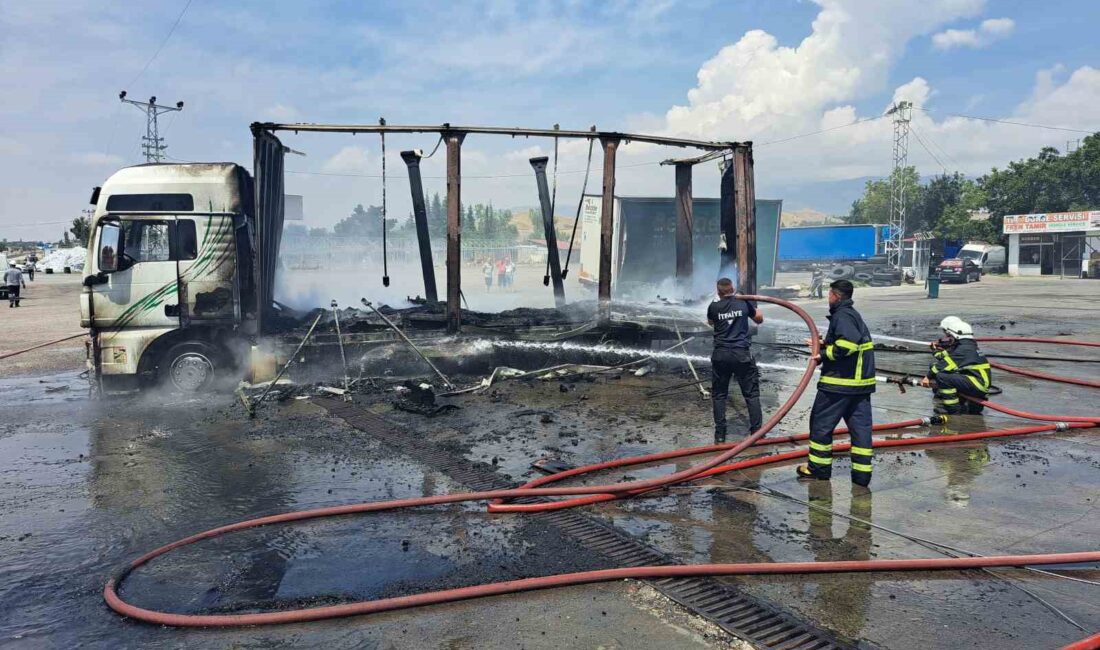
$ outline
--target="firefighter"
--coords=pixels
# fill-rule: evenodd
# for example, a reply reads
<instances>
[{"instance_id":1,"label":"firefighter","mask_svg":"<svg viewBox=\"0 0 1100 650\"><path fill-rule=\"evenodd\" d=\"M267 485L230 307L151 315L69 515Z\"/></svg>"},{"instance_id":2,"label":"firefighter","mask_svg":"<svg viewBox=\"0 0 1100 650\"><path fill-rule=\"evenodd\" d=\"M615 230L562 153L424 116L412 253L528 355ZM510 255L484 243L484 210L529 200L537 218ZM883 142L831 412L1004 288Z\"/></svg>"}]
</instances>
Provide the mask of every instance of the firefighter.
<instances>
[{"instance_id":1,"label":"firefighter","mask_svg":"<svg viewBox=\"0 0 1100 650\"><path fill-rule=\"evenodd\" d=\"M991 384L991 370L987 359L981 354L973 337L973 331L970 325L956 316L948 316L941 321L940 326L944 334L943 338L930 344L934 358L927 376L922 379L921 386L933 388L934 411L938 414L980 414L984 409L983 405L972 402L961 396L969 396L984 400L988 398Z\"/></svg>"},{"instance_id":2,"label":"firefighter","mask_svg":"<svg viewBox=\"0 0 1100 650\"><path fill-rule=\"evenodd\" d=\"M851 433L851 475L853 483L867 488L872 476L872 429L871 396L876 387L873 344L868 328L852 304L853 286L847 279L831 283L829 294L829 326L819 354L813 359L821 365L818 390L810 416L810 446L808 463L797 468L798 478L827 480L831 478L833 431L842 418Z\"/></svg>"},{"instance_id":3,"label":"firefighter","mask_svg":"<svg viewBox=\"0 0 1100 650\"><path fill-rule=\"evenodd\" d=\"M714 438L716 444L725 443L727 433L726 406L731 378L736 377L748 411L751 433L759 430L762 424L762 413L759 396L759 377L755 360L750 350L749 319L760 325L764 319L753 302L736 298L732 281L728 278L720 278L717 283L717 297L708 307L707 320L714 330L714 349L712 355L712 400L715 429Z\"/></svg>"}]
</instances>

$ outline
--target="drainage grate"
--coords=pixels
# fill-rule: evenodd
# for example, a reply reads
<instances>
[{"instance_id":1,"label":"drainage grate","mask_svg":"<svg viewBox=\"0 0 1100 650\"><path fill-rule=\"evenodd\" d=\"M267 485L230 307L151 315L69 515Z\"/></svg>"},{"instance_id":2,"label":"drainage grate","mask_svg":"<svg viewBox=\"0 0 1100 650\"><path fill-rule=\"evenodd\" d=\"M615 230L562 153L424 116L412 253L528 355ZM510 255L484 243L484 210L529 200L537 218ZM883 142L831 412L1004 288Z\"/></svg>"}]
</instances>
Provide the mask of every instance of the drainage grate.
<instances>
[{"instance_id":1,"label":"drainage grate","mask_svg":"<svg viewBox=\"0 0 1100 650\"><path fill-rule=\"evenodd\" d=\"M853 647L826 631L816 627L772 605L739 591L735 586L710 578L665 578L646 581L666 596L735 636L763 648L789 650L827 650ZM357 429L369 434L396 451L407 455L475 491L515 488L514 483L490 465L469 460L454 451L430 443L395 424L356 405L337 400L317 399L316 403ZM582 545L624 567L682 564L674 558L656 550L611 526L573 510L561 510L530 515L552 525ZM531 497L516 500L522 503L543 502L542 498Z\"/></svg>"}]
</instances>

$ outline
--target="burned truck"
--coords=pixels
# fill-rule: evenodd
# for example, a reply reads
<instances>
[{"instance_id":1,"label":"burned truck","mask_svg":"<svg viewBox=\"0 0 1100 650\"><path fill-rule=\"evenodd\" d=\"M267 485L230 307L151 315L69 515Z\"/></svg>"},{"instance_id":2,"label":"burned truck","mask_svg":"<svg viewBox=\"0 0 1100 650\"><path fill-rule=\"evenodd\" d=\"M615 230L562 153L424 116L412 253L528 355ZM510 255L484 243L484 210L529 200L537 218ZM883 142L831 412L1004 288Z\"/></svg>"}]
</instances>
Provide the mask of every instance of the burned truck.
<instances>
[{"instance_id":1,"label":"burned truck","mask_svg":"<svg viewBox=\"0 0 1100 650\"><path fill-rule=\"evenodd\" d=\"M94 209L81 301L81 325L90 330L89 365L103 381L125 384L126 380L168 380L182 390L197 390L207 385L218 370L232 364L247 336L256 333L257 292L253 180L248 171L235 163L199 163L191 164L147 164L120 169L92 194Z\"/></svg>"}]
</instances>

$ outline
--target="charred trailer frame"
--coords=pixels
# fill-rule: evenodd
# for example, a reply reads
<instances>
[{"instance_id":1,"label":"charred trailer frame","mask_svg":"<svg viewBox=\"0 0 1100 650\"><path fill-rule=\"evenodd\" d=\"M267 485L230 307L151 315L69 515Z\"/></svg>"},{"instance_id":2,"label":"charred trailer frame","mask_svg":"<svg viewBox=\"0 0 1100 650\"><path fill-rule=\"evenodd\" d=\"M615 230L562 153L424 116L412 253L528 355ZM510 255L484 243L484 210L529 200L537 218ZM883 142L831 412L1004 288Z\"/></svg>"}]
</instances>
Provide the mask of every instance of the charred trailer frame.
<instances>
[{"instance_id":1,"label":"charred trailer frame","mask_svg":"<svg viewBox=\"0 0 1100 650\"><path fill-rule=\"evenodd\" d=\"M598 288L598 321L603 325L610 323L614 189L616 178L616 154L620 145L632 141L702 150L702 156L677 162L677 197L687 208L678 213L677 274L681 279L690 274L690 260L691 204L690 165L726 157L730 162L722 177L722 231L725 241L723 268L737 264L741 292L755 292L755 235L752 142L722 142L616 132L497 127L438 125L350 125L254 123L251 127L255 141L257 232L257 252L261 259L256 271L258 330L263 333L263 316L274 309L273 282L283 216L283 146L273 134L280 131L321 133L438 134L446 144L447 156L447 331L454 333L461 329L461 147L466 135L494 135L599 140L604 151L603 187ZM560 267L555 272L551 254L551 265L557 305L565 304ZM553 215L549 215L548 247L554 238ZM428 291L428 273L425 266L425 286ZM412 178L412 164L404 157ZM540 204L545 175L540 182ZM423 247L427 237L421 240L423 266Z\"/></svg>"}]
</instances>

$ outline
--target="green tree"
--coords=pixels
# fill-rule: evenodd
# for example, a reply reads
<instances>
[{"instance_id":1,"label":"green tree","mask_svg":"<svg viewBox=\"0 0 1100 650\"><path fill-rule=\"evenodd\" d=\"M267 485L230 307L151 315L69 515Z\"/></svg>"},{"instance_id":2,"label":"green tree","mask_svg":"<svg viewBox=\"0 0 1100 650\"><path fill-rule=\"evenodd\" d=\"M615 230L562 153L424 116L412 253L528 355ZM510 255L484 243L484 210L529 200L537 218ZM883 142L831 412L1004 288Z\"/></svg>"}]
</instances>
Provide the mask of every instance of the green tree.
<instances>
[{"instance_id":1,"label":"green tree","mask_svg":"<svg viewBox=\"0 0 1100 650\"><path fill-rule=\"evenodd\" d=\"M863 195L853 203L851 210L845 222L852 224L869 223L888 224L890 220L893 172L890 178L877 180L870 180L866 182ZM900 169L896 173L905 185L906 203L908 207L907 213L911 211L912 206L920 205L921 199L921 189L919 176L915 168L911 166Z\"/></svg>"},{"instance_id":2,"label":"green tree","mask_svg":"<svg viewBox=\"0 0 1100 650\"><path fill-rule=\"evenodd\" d=\"M81 246L87 246L90 230L90 219L84 215L73 219L71 228L69 230L72 234L77 244Z\"/></svg>"},{"instance_id":3,"label":"green tree","mask_svg":"<svg viewBox=\"0 0 1100 650\"><path fill-rule=\"evenodd\" d=\"M381 237L381 224L382 212L380 207L372 205L365 209L362 204L357 204L349 216L339 221L333 228L335 234L342 237L352 237L373 239Z\"/></svg>"}]
</instances>

